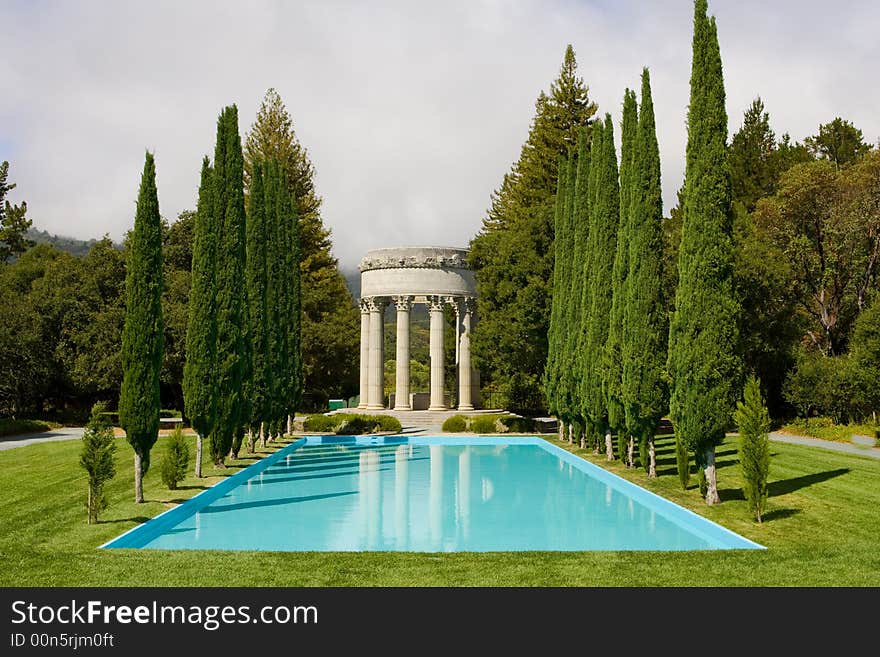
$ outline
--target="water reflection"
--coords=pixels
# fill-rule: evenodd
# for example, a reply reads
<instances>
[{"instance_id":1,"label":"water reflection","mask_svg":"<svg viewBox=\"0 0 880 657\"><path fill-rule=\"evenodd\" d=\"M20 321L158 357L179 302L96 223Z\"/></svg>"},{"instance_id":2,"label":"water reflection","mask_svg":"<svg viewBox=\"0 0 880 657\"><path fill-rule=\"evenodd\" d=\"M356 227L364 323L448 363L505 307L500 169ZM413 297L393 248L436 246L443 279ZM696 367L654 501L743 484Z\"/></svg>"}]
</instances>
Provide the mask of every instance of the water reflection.
<instances>
[{"instance_id":1,"label":"water reflection","mask_svg":"<svg viewBox=\"0 0 880 657\"><path fill-rule=\"evenodd\" d=\"M409 459L412 455L412 445L399 445L395 451L395 531L396 545L398 549L406 549L409 543L408 539L409 519Z\"/></svg>"}]
</instances>

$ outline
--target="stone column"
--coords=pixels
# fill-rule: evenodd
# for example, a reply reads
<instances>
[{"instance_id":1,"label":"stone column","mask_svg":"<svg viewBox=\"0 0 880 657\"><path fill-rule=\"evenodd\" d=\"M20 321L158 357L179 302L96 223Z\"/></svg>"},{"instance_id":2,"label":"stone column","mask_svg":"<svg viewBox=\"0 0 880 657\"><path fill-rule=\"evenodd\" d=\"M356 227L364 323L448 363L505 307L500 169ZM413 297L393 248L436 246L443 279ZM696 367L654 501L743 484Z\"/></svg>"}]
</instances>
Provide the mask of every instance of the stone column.
<instances>
[{"instance_id":1,"label":"stone column","mask_svg":"<svg viewBox=\"0 0 880 657\"><path fill-rule=\"evenodd\" d=\"M462 320L463 326L460 337L460 354L458 367L459 377L459 402L458 409L462 411L473 410L471 380L471 360L470 345L471 323L474 306L474 299L466 298L461 302Z\"/></svg>"},{"instance_id":2,"label":"stone column","mask_svg":"<svg viewBox=\"0 0 880 657\"><path fill-rule=\"evenodd\" d=\"M396 326L396 366L395 399L394 409L403 411L411 410L410 399L410 312L412 305L412 296L395 296L394 301L397 309Z\"/></svg>"},{"instance_id":3,"label":"stone column","mask_svg":"<svg viewBox=\"0 0 880 657\"><path fill-rule=\"evenodd\" d=\"M369 305L367 299L360 300L361 320L360 357L360 388L358 409L366 409L368 403L369 375L369 342L370 322Z\"/></svg>"},{"instance_id":4,"label":"stone column","mask_svg":"<svg viewBox=\"0 0 880 657\"><path fill-rule=\"evenodd\" d=\"M440 410L446 410L444 394L444 330L445 326L444 309L444 298L439 296L429 296L428 300L430 319L430 403L429 410L433 411Z\"/></svg>"},{"instance_id":5,"label":"stone column","mask_svg":"<svg viewBox=\"0 0 880 657\"><path fill-rule=\"evenodd\" d=\"M384 310L387 302L383 299L378 297L369 299L369 315L370 319L369 336L369 376L367 409L374 410L384 409Z\"/></svg>"}]
</instances>

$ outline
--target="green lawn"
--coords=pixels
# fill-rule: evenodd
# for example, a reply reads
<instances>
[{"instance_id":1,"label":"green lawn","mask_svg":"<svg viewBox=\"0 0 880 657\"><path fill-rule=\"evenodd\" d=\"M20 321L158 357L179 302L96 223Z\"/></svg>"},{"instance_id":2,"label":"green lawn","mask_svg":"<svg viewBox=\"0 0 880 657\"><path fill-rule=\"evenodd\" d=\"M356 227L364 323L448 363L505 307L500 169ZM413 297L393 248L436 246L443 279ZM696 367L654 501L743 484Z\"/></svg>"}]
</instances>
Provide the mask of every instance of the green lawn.
<instances>
[{"instance_id":1,"label":"green lawn","mask_svg":"<svg viewBox=\"0 0 880 657\"><path fill-rule=\"evenodd\" d=\"M880 586L880 485L880 461L801 446L773 443L769 508L763 526L750 521L742 497L734 437L718 448L719 488L723 503L711 509L703 504L695 487L681 492L675 472L674 451L670 437L658 439L659 479L650 482L642 470L626 470L614 462L609 469L770 548L764 551L648 552L559 552L423 554L415 553L263 553L95 549L101 544L252 461L244 458L223 474L208 467L206 480L185 479L179 491L166 491L160 482L158 463L164 451L165 439L161 437L153 452L153 467L145 478L145 504L135 505L132 500L132 453L124 439L119 439L117 476L108 487L111 504L95 527L85 524L85 475L77 464L80 441L46 443L0 452L0 586L472 586L571 585L598 586ZM591 461L606 466L604 458L572 449Z\"/></svg>"}]
</instances>

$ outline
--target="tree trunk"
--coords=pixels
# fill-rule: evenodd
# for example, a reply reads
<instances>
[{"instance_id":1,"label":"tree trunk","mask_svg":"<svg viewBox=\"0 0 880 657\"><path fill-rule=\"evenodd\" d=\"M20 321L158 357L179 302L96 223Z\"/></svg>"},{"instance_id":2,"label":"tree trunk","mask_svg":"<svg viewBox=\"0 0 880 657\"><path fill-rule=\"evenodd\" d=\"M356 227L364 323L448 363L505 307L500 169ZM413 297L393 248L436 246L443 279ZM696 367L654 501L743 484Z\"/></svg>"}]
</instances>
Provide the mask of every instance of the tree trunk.
<instances>
[{"instance_id":1,"label":"tree trunk","mask_svg":"<svg viewBox=\"0 0 880 657\"><path fill-rule=\"evenodd\" d=\"M650 478L657 478L656 469L656 461L655 450L654 437L649 435L648 442L649 465L648 476Z\"/></svg>"},{"instance_id":2,"label":"tree trunk","mask_svg":"<svg viewBox=\"0 0 880 657\"><path fill-rule=\"evenodd\" d=\"M267 425L264 421L260 426L259 440L260 448L264 450L266 443L266 437Z\"/></svg>"},{"instance_id":3,"label":"tree trunk","mask_svg":"<svg viewBox=\"0 0 880 657\"><path fill-rule=\"evenodd\" d=\"M634 468L634 451L635 441L633 436L629 436L627 447L627 451L626 468Z\"/></svg>"},{"instance_id":4,"label":"tree trunk","mask_svg":"<svg viewBox=\"0 0 880 657\"><path fill-rule=\"evenodd\" d=\"M247 451L250 455L254 453L254 449L255 437L252 428L249 428L247 436L248 440L247 441Z\"/></svg>"},{"instance_id":5,"label":"tree trunk","mask_svg":"<svg viewBox=\"0 0 880 657\"><path fill-rule=\"evenodd\" d=\"M715 460L715 446L709 446L704 451L704 471L707 488L706 493L705 500L708 505L712 505L720 503L721 501L717 491L717 484Z\"/></svg>"},{"instance_id":6,"label":"tree trunk","mask_svg":"<svg viewBox=\"0 0 880 657\"><path fill-rule=\"evenodd\" d=\"M142 460L140 455L135 451L134 458L134 473L135 495L135 503L143 503L143 481Z\"/></svg>"},{"instance_id":7,"label":"tree trunk","mask_svg":"<svg viewBox=\"0 0 880 657\"><path fill-rule=\"evenodd\" d=\"M202 478L202 458L203 438L201 434L197 434L196 446L195 467L195 474L196 478Z\"/></svg>"},{"instance_id":8,"label":"tree trunk","mask_svg":"<svg viewBox=\"0 0 880 657\"><path fill-rule=\"evenodd\" d=\"M293 416L289 414L287 416L287 429L286 434L288 435L292 435L293 431Z\"/></svg>"},{"instance_id":9,"label":"tree trunk","mask_svg":"<svg viewBox=\"0 0 880 657\"><path fill-rule=\"evenodd\" d=\"M610 428L606 432L605 436L606 458L607 461L613 461L614 459L612 439L612 434Z\"/></svg>"},{"instance_id":10,"label":"tree trunk","mask_svg":"<svg viewBox=\"0 0 880 657\"><path fill-rule=\"evenodd\" d=\"M568 437L568 442L569 444L573 444L574 434L573 425L571 425Z\"/></svg>"},{"instance_id":11,"label":"tree trunk","mask_svg":"<svg viewBox=\"0 0 880 657\"><path fill-rule=\"evenodd\" d=\"M565 428L564 423L561 419L557 419L558 427L558 438L560 442L564 441L565 437Z\"/></svg>"}]
</instances>

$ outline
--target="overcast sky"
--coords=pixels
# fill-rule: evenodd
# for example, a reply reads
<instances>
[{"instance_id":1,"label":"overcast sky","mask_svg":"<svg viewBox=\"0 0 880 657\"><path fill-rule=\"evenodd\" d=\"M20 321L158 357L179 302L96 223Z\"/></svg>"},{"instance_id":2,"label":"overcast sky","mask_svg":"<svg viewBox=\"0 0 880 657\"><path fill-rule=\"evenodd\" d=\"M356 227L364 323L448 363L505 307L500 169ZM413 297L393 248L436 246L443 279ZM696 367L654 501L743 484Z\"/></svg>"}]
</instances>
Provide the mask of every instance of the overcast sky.
<instances>
[{"instance_id":1,"label":"overcast sky","mask_svg":"<svg viewBox=\"0 0 880 657\"><path fill-rule=\"evenodd\" d=\"M637 86L642 65L651 68L666 212L683 178L692 19L692 0L512 2L489 1L397 2L56 2L0 0L0 81L0 160L10 160L11 200L27 200L34 227L81 238L109 235L117 241L132 225L145 148L155 152L161 213L172 222L182 210L195 208L201 156L213 153L217 114L224 105L237 103L243 137L268 86L278 89L314 164L325 224L333 230L334 254L350 269L369 248L410 244L466 245L479 229L492 192L518 156L533 116L535 98L556 78L567 42L575 46L580 72L601 112L611 112L618 129L624 88ZM838 115L852 121L875 144L880 136L880 88L878 81L880 5L877 1L713 0L709 11L717 17L731 133L741 125L743 111L757 94L763 98L775 130L801 140Z\"/></svg>"}]
</instances>

